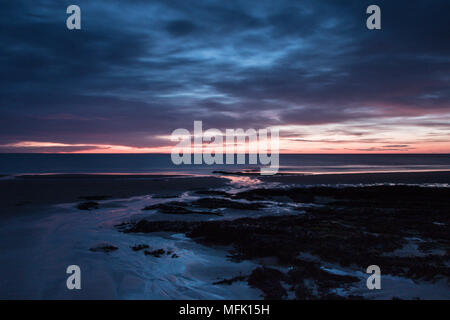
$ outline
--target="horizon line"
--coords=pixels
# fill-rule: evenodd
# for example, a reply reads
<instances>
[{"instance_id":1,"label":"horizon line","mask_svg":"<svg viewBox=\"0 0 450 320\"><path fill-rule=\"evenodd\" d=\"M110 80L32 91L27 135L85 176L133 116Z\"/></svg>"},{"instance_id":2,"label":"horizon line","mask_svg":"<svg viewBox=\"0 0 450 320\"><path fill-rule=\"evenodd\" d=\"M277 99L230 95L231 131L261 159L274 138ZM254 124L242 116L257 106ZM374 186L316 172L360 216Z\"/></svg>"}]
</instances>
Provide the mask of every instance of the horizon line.
<instances>
[{"instance_id":1,"label":"horizon line","mask_svg":"<svg viewBox=\"0 0 450 320\"><path fill-rule=\"evenodd\" d=\"M0 152L0 155L31 155L35 154L40 155L171 155L171 153L165 152L146 153L146 152L139 153L135 152L128 152L120 153L116 152L108 153L103 153L73 152ZM277 154L290 155L450 155L450 152L434 152L422 153L400 152L354 152L350 153L344 152L338 152L316 153L304 153L280 152ZM244 155L254 154L258 155L258 153L233 153L233 155L237 155L246 154ZM202 153L191 153L191 155L200 154L204 154ZM223 153L224 156L228 153ZM267 154L271 154L269 151Z\"/></svg>"}]
</instances>

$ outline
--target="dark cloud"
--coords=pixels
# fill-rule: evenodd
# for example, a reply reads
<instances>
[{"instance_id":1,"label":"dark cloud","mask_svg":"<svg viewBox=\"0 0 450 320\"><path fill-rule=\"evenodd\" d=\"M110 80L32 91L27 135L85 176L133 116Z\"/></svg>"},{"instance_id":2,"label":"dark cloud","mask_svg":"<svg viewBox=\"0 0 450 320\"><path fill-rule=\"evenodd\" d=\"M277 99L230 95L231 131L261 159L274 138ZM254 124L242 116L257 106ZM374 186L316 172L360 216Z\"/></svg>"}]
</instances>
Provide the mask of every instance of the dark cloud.
<instances>
[{"instance_id":1,"label":"dark cloud","mask_svg":"<svg viewBox=\"0 0 450 320\"><path fill-rule=\"evenodd\" d=\"M372 120L379 123L397 117L425 117L450 113L450 29L448 23L449 1L376 1L382 9L382 30L370 31L365 28L365 10L373 1L240 1L121 1L117 0L77 1L82 11L82 31L70 31L65 28L66 10L71 1L45 0L32 1L16 0L3 2L0 13L0 63L2 70L0 81L0 145L21 141L50 141L79 144L113 144L140 147L162 146L166 142L159 136L168 135L178 127L192 129L193 120L203 120L205 127L230 128L264 127L268 125L321 125ZM349 128L346 132L357 140L367 132ZM429 122L418 120L416 125L433 126Z\"/></svg>"},{"instance_id":2,"label":"dark cloud","mask_svg":"<svg viewBox=\"0 0 450 320\"><path fill-rule=\"evenodd\" d=\"M195 31L196 27L192 22L185 20L177 20L171 22L167 24L166 28L169 33L174 36L184 36L189 34Z\"/></svg>"}]
</instances>

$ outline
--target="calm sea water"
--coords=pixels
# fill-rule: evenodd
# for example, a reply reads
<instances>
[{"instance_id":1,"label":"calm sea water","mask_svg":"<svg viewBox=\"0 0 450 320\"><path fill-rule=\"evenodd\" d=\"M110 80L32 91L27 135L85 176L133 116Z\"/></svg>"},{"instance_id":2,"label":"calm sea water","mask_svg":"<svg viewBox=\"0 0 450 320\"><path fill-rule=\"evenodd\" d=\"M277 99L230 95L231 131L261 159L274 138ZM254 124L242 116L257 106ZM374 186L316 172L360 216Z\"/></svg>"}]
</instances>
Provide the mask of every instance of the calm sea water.
<instances>
[{"instance_id":1,"label":"calm sea water","mask_svg":"<svg viewBox=\"0 0 450 320\"><path fill-rule=\"evenodd\" d=\"M258 169L260 165L174 165L171 160L170 155L166 154L0 154L0 174L53 173L175 173L208 174L215 170L236 171L247 169ZM450 154L431 154L383 155L379 154L365 155L343 154L339 155L309 154L281 154L280 159L280 172L313 173L377 172L416 171L450 170Z\"/></svg>"}]
</instances>

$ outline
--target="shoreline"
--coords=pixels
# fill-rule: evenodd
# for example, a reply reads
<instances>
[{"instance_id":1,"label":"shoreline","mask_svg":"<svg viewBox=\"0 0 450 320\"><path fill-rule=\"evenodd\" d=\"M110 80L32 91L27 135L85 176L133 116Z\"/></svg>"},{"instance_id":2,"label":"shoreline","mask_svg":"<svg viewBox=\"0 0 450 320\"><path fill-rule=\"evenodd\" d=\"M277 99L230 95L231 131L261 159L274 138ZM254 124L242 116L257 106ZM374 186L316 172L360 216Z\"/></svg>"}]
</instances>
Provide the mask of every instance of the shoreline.
<instances>
[{"instance_id":1,"label":"shoreline","mask_svg":"<svg viewBox=\"0 0 450 320\"><path fill-rule=\"evenodd\" d=\"M18 209L22 207L29 207L35 205L46 205L75 202L86 197L102 196L112 199L120 199L153 194L179 194L187 190L215 189L229 186L231 181L229 177L222 175L199 176L181 175L139 174L41 174L17 176L13 179L6 179L0 180L0 193L2 197L2 208L7 209ZM344 185L348 184L363 185L388 183L405 184L450 184L450 171L432 171L428 172L357 173L337 174L297 175L283 175L265 176L250 174L237 174L235 175L259 181L259 186L269 183L276 183L284 185Z\"/></svg>"}]
</instances>

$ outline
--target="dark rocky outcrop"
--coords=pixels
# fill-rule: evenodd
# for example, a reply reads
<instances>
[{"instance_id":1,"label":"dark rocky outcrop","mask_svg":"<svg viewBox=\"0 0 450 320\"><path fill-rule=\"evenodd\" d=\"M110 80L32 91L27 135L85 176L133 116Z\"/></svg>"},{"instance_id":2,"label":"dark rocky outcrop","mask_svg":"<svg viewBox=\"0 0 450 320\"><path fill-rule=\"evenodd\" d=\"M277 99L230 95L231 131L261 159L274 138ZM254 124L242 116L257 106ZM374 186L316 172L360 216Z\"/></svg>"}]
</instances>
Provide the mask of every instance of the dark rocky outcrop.
<instances>
[{"instance_id":1,"label":"dark rocky outcrop","mask_svg":"<svg viewBox=\"0 0 450 320\"><path fill-rule=\"evenodd\" d=\"M107 253L118 250L118 247L108 243L100 243L91 247L89 250L93 252L103 252Z\"/></svg>"},{"instance_id":2,"label":"dark rocky outcrop","mask_svg":"<svg viewBox=\"0 0 450 320\"><path fill-rule=\"evenodd\" d=\"M332 289L345 287L362 280L354 276L336 275L320 268L326 263L350 270L364 271L372 263L383 267L383 274L397 275L415 280L432 281L443 279L450 281L450 190L446 188L429 188L398 186L380 186L382 187L259 189L238 193L234 198L251 200L269 200L278 197L286 197L294 203L327 198L326 205L301 208L307 213L303 214L215 221L142 221L120 225L120 230L126 232L152 232L163 231L183 233L198 242L208 245L225 245L231 247L230 258L237 260L275 258L277 266L289 267L289 272L284 273L275 269L263 268L253 271L248 280L253 286L260 288L267 299L277 299L286 297L286 287L300 299L339 299ZM418 239L419 255L402 256L395 253L409 243L410 239ZM215 199L199 201L207 206L229 204ZM300 259L305 254L313 257L321 263ZM357 299L362 297L352 296Z\"/></svg>"},{"instance_id":3,"label":"dark rocky outcrop","mask_svg":"<svg viewBox=\"0 0 450 320\"><path fill-rule=\"evenodd\" d=\"M130 248L134 251L140 251L144 249L148 249L149 247L148 245L144 244L138 244L140 245L135 245Z\"/></svg>"},{"instance_id":4,"label":"dark rocky outcrop","mask_svg":"<svg viewBox=\"0 0 450 320\"><path fill-rule=\"evenodd\" d=\"M158 258L167 253L166 252L164 249L158 249L156 250L151 251L149 250L145 250L144 253L146 255L151 255Z\"/></svg>"},{"instance_id":5,"label":"dark rocky outcrop","mask_svg":"<svg viewBox=\"0 0 450 320\"><path fill-rule=\"evenodd\" d=\"M265 299L278 300L282 299L287 297L287 292L285 288L281 285L281 281L285 279L285 275L278 270L270 268L264 267L260 267L253 270L248 279L248 284L253 287L260 289L264 294Z\"/></svg>"},{"instance_id":6,"label":"dark rocky outcrop","mask_svg":"<svg viewBox=\"0 0 450 320\"><path fill-rule=\"evenodd\" d=\"M230 285L234 283L234 282L245 281L248 279L248 276L244 276L240 275L241 276L232 277L234 278L220 280L213 283L215 285Z\"/></svg>"}]
</instances>

